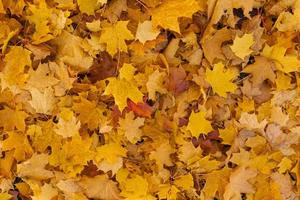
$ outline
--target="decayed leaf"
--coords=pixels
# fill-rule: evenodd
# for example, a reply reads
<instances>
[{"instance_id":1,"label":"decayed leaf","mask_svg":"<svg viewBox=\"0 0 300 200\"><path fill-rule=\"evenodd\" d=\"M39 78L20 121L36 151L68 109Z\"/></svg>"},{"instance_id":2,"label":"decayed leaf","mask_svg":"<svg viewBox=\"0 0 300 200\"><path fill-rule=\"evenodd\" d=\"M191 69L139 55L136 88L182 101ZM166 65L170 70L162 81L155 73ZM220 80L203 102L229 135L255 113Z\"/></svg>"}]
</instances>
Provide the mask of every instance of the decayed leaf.
<instances>
[{"instance_id":1,"label":"decayed leaf","mask_svg":"<svg viewBox=\"0 0 300 200\"><path fill-rule=\"evenodd\" d=\"M127 29L128 21L118 21L117 23L103 28L100 38L100 43L105 43L107 52L112 56L119 51L127 52L127 46L125 42L125 40L130 40L134 39L134 37L131 32Z\"/></svg>"},{"instance_id":2,"label":"decayed leaf","mask_svg":"<svg viewBox=\"0 0 300 200\"><path fill-rule=\"evenodd\" d=\"M232 81L235 77L236 76L234 71L232 71L228 70L224 72L224 65L221 63L217 63L219 64L215 64L213 70L207 69L206 74L206 79L210 84L212 87L213 91L223 97L226 97L228 91L229 92L233 92L235 91L237 87Z\"/></svg>"}]
</instances>

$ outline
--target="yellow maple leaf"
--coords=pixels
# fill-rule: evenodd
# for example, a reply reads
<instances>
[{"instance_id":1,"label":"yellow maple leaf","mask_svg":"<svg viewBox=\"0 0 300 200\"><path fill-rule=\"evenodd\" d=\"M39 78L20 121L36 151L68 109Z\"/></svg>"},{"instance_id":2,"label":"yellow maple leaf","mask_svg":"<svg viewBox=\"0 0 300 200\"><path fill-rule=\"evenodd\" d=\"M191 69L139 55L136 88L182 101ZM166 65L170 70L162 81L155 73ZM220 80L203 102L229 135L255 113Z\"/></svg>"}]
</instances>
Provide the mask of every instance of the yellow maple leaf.
<instances>
[{"instance_id":1,"label":"yellow maple leaf","mask_svg":"<svg viewBox=\"0 0 300 200\"><path fill-rule=\"evenodd\" d=\"M149 157L151 160L155 160L157 165L159 169L163 169L163 165L170 166L172 165L172 161L170 156L174 151L174 150L170 144L168 143L170 142L166 142L160 145L160 146L156 148L156 150L151 152L149 156Z\"/></svg>"},{"instance_id":2,"label":"yellow maple leaf","mask_svg":"<svg viewBox=\"0 0 300 200\"><path fill-rule=\"evenodd\" d=\"M5 156L1 158L0 159L0 174L5 177L11 177L11 173L12 173L11 169L14 162L14 150L10 150L12 151L7 151L5 152Z\"/></svg>"},{"instance_id":3,"label":"yellow maple leaf","mask_svg":"<svg viewBox=\"0 0 300 200\"><path fill-rule=\"evenodd\" d=\"M102 119L103 114L102 114L104 110L100 109L102 108L96 105L98 104L94 101L90 101L86 99L81 97L80 100L82 100L78 103L74 103L73 108L76 113L79 114L78 119L80 120L81 124L87 124L90 129L92 130L98 128L100 123Z\"/></svg>"},{"instance_id":4,"label":"yellow maple leaf","mask_svg":"<svg viewBox=\"0 0 300 200\"><path fill-rule=\"evenodd\" d=\"M98 8L99 8L98 0L77 0L77 3L81 12L84 13L88 14L89 15L94 15L94 11Z\"/></svg>"},{"instance_id":5,"label":"yellow maple leaf","mask_svg":"<svg viewBox=\"0 0 300 200\"><path fill-rule=\"evenodd\" d=\"M177 194L181 191L174 185L166 184L161 184L159 187L158 195L159 199L164 199L173 200L177 199L178 194L177 196Z\"/></svg>"},{"instance_id":6,"label":"yellow maple leaf","mask_svg":"<svg viewBox=\"0 0 300 200\"><path fill-rule=\"evenodd\" d=\"M70 137L74 136L79 135L80 123L74 115L73 111L68 109L63 109L61 113L60 112L60 117L55 129L54 130L57 134L62 136L64 138Z\"/></svg>"},{"instance_id":7,"label":"yellow maple leaf","mask_svg":"<svg viewBox=\"0 0 300 200\"><path fill-rule=\"evenodd\" d=\"M289 75L279 71L277 71L277 76L275 81L276 83L276 87L277 85L276 89L279 90L287 90L291 88L292 88L291 80L292 80L290 76Z\"/></svg>"},{"instance_id":8,"label":"yellow maple leaf","mask_svg":"<svg viewBox=\"0 0 300 200\"><path fill-rule=\"evenodd\" d=\"M109 54L113 56L119 51L122 51L127 52L127 46L125 42L125 40L130 40L134 39L134 37L131 32L127 29L127 25L129 21L119 21L114 24L112 24L106 27L104 27L100 37L100 43L106 43L106 49Z\"/></svg>"},{"instance_id":9,"label":"yellow maple leaf","mask_svg":"<svg viewBox=\"0 0 300 200\"><path fill-rule=\"evenodd\" d=\"M127 106L127 99L129 99L136 103L141 102L142 102L143 98L143 93L141 93L137 87L130 82L124 79L110 78L108 79L109 83L106 88L103 94L106 95L113 95L114 99L115 99L115 103L121 111Z\"/></svg>"},{"instance_id":10,"label":"yellow maple leaf","mask_svg":"<svg viewBox=\"0 0 300 200\"><path fill-rule=\"evenodd\" d=\"M277 44L272 46L265 45L264 49L263 50L262 55L275 61L276 67L281 71L287 73L298 71L300 66L300 61L297 57L297 55L286 55L286 53L287 49Z\"/></svg>"},{"instance_id":11,"label":"yellow maple leaf","mask_svg":"<svg viewBox=\"0 0 300 200\"><path fill-rule=\"evenodd\" d=\"M120 128L119 130L124 133L126 137L131 143L135 143L140 139L142 131L141 132L140 127L144 125L144 122L145 120L146 119L137 117L138 118L134 119L134 113L132 112L125 114L125 119L122 118L119 120Z\"/></svg>"},{"instance_id":12,"label":"yellow maple leaf","mask_svg":"<svg viewBox=\"0 0 300 200\"><path fill-rule=\"evenodd\" d=\"M122 169L117 173L116 178L120 185L121 193L119 194L127 200L136 200L140 199L147 200L155 200L156 198L152 197L154 196L149 195L149 188L148 190L149 185L147 180L144 177L134 174L129 177L129 173L126 169Z\"/></svg>"},{"instance_id":13,"label":"yellow maple leaf","mask_svg":"<svg viewBox=\"0 0 300 200\"><path fill-rule=\"evenodd\" d=\"M5 14L6 12L4 9L3 5L2 0L0 0L0 13Z\"/></svg>"},{"instance_id":14,"label":"yellow maple leaf","mask_svg":"<svg viewBox=\"0 0 300 200\"><path fill-rule=\"evenodd\" d=\"M189 122L187 126L187 130L189 130L193 136L198 138L200 134L207 134L211 131L213 130L213 129L210 122L205 118L206 114L207 113L203 111L197 112L199 113L192 112L189 118Z\"/></svg>"},{"instance_id":15,"label":"yellow maple leaf","mask_svg":"<svg viewBox=\"0 0 300 200\"><path fill-rule=\"evenodd\" d=\"M5 107L5 109L1 110L0 111L0 126L4 127L4 130L7 131L11 131L15 129L16 128L17 130L24 131L25 129L25 119L28 115L23 111L15 110L8 108L10 107Z\"/></svg>"},{"instance_id":16,"label":"yellow maple leaf","mask_svg":"<svg viewBox=\"0 0 300 200\"><path fill-rule=\"evenodd\" d=\"M0 199L3 200L10 200L12 197L10 194L6 193L0 193Z\"/></svg>"},{"instance_id":17,"label":"yellow maple leaf","mask_svg":"<svg viewBox=\"0 0 300 200\"><path fill-rule=\"evenodd\" d=\"M124 63L122 67L119 71L119 75L120 79L127 79L125 80L130 81L134 78L134 74L136 70L136 69L132 64Z\"/></svg>"},{"instance_id":18,"label":"yellow maple leaf","mask_svg":"<svg viewBox=\"0 0 300 200\"><path fill-rule=\"evenodd\" d=\"M71 176L75 176L83 170L85 165L87 165L87 162L92 159L94 155L92 151L90 151L90 148L92 140L91 138L82 139L80 136L75 136L71 138L73 139L60 146L56 146L52 148L52 153L49 157L49 164L58 167L64 171L66 173Z\"/></svg>"},{"instance_id":19,"label":"yellow maple leaf","mask_svg":"<svg viewBox=\"0 0 300 200\"><path fill-rule=\"evenodd\" d=\"M201 10L200 4L195 0L165 0L162 4L152 10L151 9L152 17L152 22L154 27L160 26L165 29L167 29L180 33L180 30L178 22L178 18L181 17L186 17L190 18L196 12L200 10Z\"/></svg>"},{"instance_id":20,"label":"yellow maple leaf","mask_svg":"<svg viewBox=\"0 0 300 200\"><path fill-rule=\"evenodd\" d=\"M228 91L229 92L233 92L235 91L237 87L232 81L235 77L236 75L237 74L233 71L228 70L224 71L224 65L221 63L217 63L219 64L215 64L213 70L207 69L206 72L206 79L210 84L214 92L218 94L223 97L226 97Z\"/></svg>"},{"instance_id":21,"label":"yellow maple leaf","mask_svg":"<svg viewBox=\"0 0 300 200\"><path fill-rule=\"evenodd\" d=\"M232 123L230 124L224 129L219 129L220 137L223 140L222 143L225 144L231 145L235 137L237 132L236 129Z\"/></svg>"},{"instance_id":22,"label":"yellow maple leaf","mask_svg":"<svg viewBox=\"0 0 300 200\"><path fill-rule=\"evenodd\" d=\"M174 182L174 183L177 187L182 188L185 190L187 190L193 188L194 183L193 180L193 176L190 174L186 174L188 175L184 175L177 177L176 178Z\"/></svg>"},{"instance_id":23,"label":"yellow maple leaf","mask_svg":"<svg viewBox=\"0 0 300 200\"><path fill-rule=\"evenodd\" d=\"M3 77L2 77L8 85L18 85L22 86L27 79L28 75L24 73L25 67L27 66L31 67L31 57L30 59L31 52L19 46L13 46L7 54L6 54L4 59L5 65L3 72ZM6 89L3 86L3 82L2 84L2 89Z\"/></svg>"},{"instance_id":24,"label":"yellow maple leaf","mask_svg":"<svg viewBox=\"0 0 300 200\"><path fill-rule=\"evenodd\" d=\"M99 169L105 172L107 172L111 170L114 175L123 165L123 161L122 157L125 157L127 152L120 144L116 143L110 143L96 148L97 154L96 152L95 158L96 164Z\"/></svg>"},{"instance_id":25,"label":"yellow maple leaf","mask_svg":"<svg viewBox=\"0 0 300 200\"><path fill-rule=\"evenodd\" d=\"M35 32L32 37L36 44L42 43L54 38L54 36L50 34L50 28L48 24L48 20L50 19L52 13L52 9L50 8L48 8L47 3L46 4L45 0L41 0L38 5L30 4L29 5L29 9L32 13L32 15L31 16L27 16L28 20L32 23L35 24Z\"/></svg>"},{"instance_id":26,"label":"yellow maple leaf","mask_svg":"<svg viewBox=\"0 0 300 200\"><path fill-rule=\"evenodd\" d=\"M252 50L250 48L254 43L254 38L253 34L245 34L241 37L236 37L233 42L233 45L230 46L231 49L235 54L237 56L243 60L244 58L250 54L251 54Z\"/></svg>"},{"instance_id":27,"label":"yellow maple leaf","mask_svg":"<svg viewBox=\"0 0 300 200\"><path fill-rule=\"evenodd\" d=\"M17 161L21 161L23 160L28 156L32 155L33 151L26 136L22 133L10 132L8 134L8 138L2 142L2 150L6 151L7 150L14 150L14 152L13 156Z\"/></svg>"},{"instance_id":28,"label":"yellow maple leaf","mask_svg":"<svg viewBox=\"0 0 300 200\"><path fill-rule=\"evenodd\" d=\"M279 169L278 168L278 172L283 174L284 173L288 170L290 170L292 166L292 162L289 158L285 157L284 157L278 165Z\"/></svg>"}]
</instances>

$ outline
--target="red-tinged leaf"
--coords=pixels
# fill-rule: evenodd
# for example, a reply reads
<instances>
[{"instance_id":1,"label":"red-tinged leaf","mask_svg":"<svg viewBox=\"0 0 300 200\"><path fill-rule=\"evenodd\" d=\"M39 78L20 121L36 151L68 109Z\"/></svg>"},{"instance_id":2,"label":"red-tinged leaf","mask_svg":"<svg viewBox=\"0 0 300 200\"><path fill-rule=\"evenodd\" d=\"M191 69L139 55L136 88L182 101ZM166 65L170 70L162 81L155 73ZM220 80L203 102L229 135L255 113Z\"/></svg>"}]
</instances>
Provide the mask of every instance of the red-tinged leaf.
<instances>
[{"instance_id":1,"label":"red-tinged leaf","mask_svg":"<svg viewBox=\"0 0 300 200\"><path fill-rule=\"evenodd\" d=\"M133 111L136 115L142 117L146 117L150 118L153 111L153 108L146 103L145 102L143 103L139 103L135 104L133 101L129 100L128 99L127 103L129 110Z\"/></svg>"}]
</instances>

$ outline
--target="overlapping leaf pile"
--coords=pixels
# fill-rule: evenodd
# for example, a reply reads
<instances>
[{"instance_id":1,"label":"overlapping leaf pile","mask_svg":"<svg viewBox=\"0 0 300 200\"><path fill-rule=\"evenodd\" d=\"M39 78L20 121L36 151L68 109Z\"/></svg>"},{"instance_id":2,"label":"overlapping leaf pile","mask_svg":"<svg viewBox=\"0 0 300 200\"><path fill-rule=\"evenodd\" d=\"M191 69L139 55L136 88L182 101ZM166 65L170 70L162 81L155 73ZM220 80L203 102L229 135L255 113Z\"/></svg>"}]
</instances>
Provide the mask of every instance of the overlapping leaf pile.
<instances>
[{"instance_id":1,"label":"overlapping leaf pile","mask_svg":"<svg viewBox=\"0 0 300 200\"><path fill-rule=\"evenodd\" d=\"M0 97L0 199L64 200L113 199L141 200L168 199L212 199L237 200L241 199L268 200L299 200L300 176L300 88L300 58L300 2L295 0L107 0L0 0L0 69L1 90Z\"/></svg>"}]
</instances>

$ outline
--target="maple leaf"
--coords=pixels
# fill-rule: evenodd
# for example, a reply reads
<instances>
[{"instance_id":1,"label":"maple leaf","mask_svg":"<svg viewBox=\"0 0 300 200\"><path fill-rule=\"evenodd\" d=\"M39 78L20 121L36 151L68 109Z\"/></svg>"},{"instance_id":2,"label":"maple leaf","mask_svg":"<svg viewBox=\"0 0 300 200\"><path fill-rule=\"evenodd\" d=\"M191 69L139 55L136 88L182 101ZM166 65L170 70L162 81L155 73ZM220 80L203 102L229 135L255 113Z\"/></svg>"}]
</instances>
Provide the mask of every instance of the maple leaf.
<instances>
[{"instance_id":1,"label":"maple leaf","mask_svg":"<svg viewBox=\"0 0 300 200\"><path fill-rule=\"evenodd\" d=\"M135 199L139 199L152 200L157 199L152 196L147 193L149 193L148 189L149 185L147 181L144 177L137 175L131 175L130 179L128 176L129 174L127 170L120 170L116 176L117 181L119 182L121 191L120 196L124 197L126 200Z\"/></svg>"},{"instance_id":2,"label":"maple leaf","mask_svg":"<svg viewBox=\"0 0 300 200\"><path fill-rule=\"evenodd\" d=\"M241 37L236 37L233 42L233 45L230 46L231 49L235 54L237 56L243 60L244 60L244 58L250 54L251 54L252 50L250 48L254 43L254 39L253 34L245 34Z\"/></svg>"},{"instance_id":3,"label":"maple leaf","mask_svg":"<svg viewBox=\"0 0 300 200\"><path fill-rule=\"evenodd\" d=\"M198 138L200 134L207 134L211 131L213 130L213 129L210 122L205 118L206 114L207 113L203 111L197 112L199 113L192 112L189 118L189 122L187 126L187 130L189 130L194 137Z\"/></svg>"},{"instance_id":4,"label":"maple leaf","mask_svg":"<svg viewBox=\"0 0 300 200\"><path fill-rule=\"evenodd\" d=\"M79 114L78 119L80 120L81 124L87 124L90 129L92 130L98 128L102 118L102 111L101 107L97 106L97 103L93 101L90 101L84 98L80 98L81 100L82 101L78 103L74 103L73 108L75 112L75 113Z\"/></svg>"},{"instance_id":5,"label":"maple leaf","mask_svg":"<svg viewBox=\"0 0 300 200\"><path fill-rule=\"evenodd\" d=\"M64 138L70 137L74 136L79 135L80 123L74 115L72 110L65 109L59 114L61 115L55 129L54 128L55 133L56 133Z\"/></svg>"},{"instance_id":6,"label":"maple leaf","mask_svg":"<svg viewBox=\"0 0 300 200\"><path fill-rule=\"evenodd\" d=\"M228 91L229 92L233 92L235 91L237 87L232 81L235 77L235 72L229 70L225 71L224 70L224 65L221 63L217 63L219 64L215 64L213 70L207 69L206 72L206 79L210 84L214 92L218 94L223 97L226 97Z\"/></svg>"},{"instance_id":7,"label":"maple leaf","mask_svg":"<svg viewBox=\"0 0 300 200\"><path fill-rule=\"evenodd\" d=\"M54 198L54 197L58 195L58 193L57 189L56 189L50 184L44 184L43 186L35 190L33 190L34 195L30 197L33 199L31 200L50 200Z\"/></svg>"},{"instance_id":8,"label":"maple leaf","mask_svg":"<svg viewBox=\"0 0 300 200\"><path fill-rule=\"evenodd\" d=\"M248 179L254 178L257 174L257 172L253 170L240 167L232 173L230 177L230 181L227 185L225 189L224 198L225 200L236 199L240 199L241 192L242 193L253 193L256 191L250 183L248 183Z\"/></svg>"},{"instance_id":9,"label":"maple leaf","mask_svg":"<svg viewBox=\"0 0 300 200\"><path fill-rule=\"evenodd\" d=\"M62 146L54 146L52 150L52 154L49 157L49 161L50 165L56 166L63 170L66 173L71 176L75 176L83 170L88 161L92 160L93 156L93 152L89 150L92 142L90 138L83 139L82 140L80 136L75 136L71 138L73 139L69 141L68 141Z\"/></svg>"},{"instance_id":10,"label":"maple leaf","mask_svg":"<svg viewBox=\"0 0 300 200\"><path fill-rule=\"evenodd\" d=\"M143 93L141 93L137 87L126 80L122 79L122 80L114 78L108 78L109 83L106 88L103 94L106 95L113 95L116 104L119 108L122 111L127 105L127 99L129 99L133 101L135 103L142 102L143 97Z\"/></svg>"},{"instance_id":11,"label":"maple leaf","mask_svg":"<svg viewBox=\"0 0 300 200\"><path fill-rule=\"evenodd\" d=\"M5 152L5 156L2 158L0 158L0 174L5 177L11 177L11 169L13 165L14 161L14 150L10 151ZM1 183L0 187L2 185L2 181ZM1 142L0 144L1 146ZM3 189L2 191L4 191Z\"/></svg>"},{"instance_id":12,"label":"maple leaf","mask_svg":"<svg viewBox=\"0 0 300 200\"><path fill-rule=\"evenodd\" d=\"M34 24L35 24L35 32L33 35L33 40L35 40L35 44L37 44L45 42L54 38L53 35L50 34L50 28L48 24L48 21L52 13L52 9L49 9L45 0L41 0L38 5L38 6L33 4L29 4L29 10L31 11L32 15L27 17L30 22Z\"/></svg>"},{"instance_id":13,"label":"maple leaf","mask_svg":"<svg viewBox=\"0 0 300 200\"><path fill-rule=\"evenodd\" d=\"M125 42L125 40L130 40L134 39L134 37L131 32L127 29L128 21L118 21L117 23L104 27L100 37L100 43L106 43L106 49L109 54L113 56L119 51L122 51L127 52L127 46Z\"/></svg>"},{"instance_id":14,"label":"maple leaf","mask_svg":"<svg viewBox=\"0 0 300 200\"><path fill-rule=\"evenodd\" d=\"M2 0L0 0L0 13L5 14L6 12L4 9L3 5Z\"/></svg>"},{"instance_id":15,"label":"maple leaf","mask_svg":"<svg viewBox=\"0 0 300 200\"><path fill-rule=\"evenodd\" d=\"M127 139L132 143L136 143L140 139L142 131L140 129L144 124L145 119L137 117L135 120L133 112L132 112L125 114L125 119L121 118L119 121L120 126L120 130L124 133Z\"/></svg>"},{"instance_id":16,"label":"maple leaf","mask_svg":"<svg viewBox=\"0 0 300 200\"><path fill-rule=\"evenodd\" d=\"M149 75L148 80L146 84L147 89L149 94L149 98L153 100L156 100L156 92L160 92L158 93L163 94L167 93L166 87L165 89L163 86L163 84L164 78L166 74L157 70L151 74Z\"/></svg>"},{"instance_id":17,"label":"maple leaf","mask_svg":"<svg viewBox=\"0 0 300 200\"><path fill-rule=\"evenodd\" d=\"M27 79L28 75L24 73L25 67L27 66L31 67L31 57L30 59L31 52L27 50L22 47L17 46L13 46L10 50L5 56L4 61L6 63L3 72L2 71L3 74L2 78L10 85L18 85L22 86ZM6 88L7 87L3 87L3 82L2 84L2 90ZM14 59L17 58L19 59Z\"/></svg>"},{"instance_id":18,"label":"maple leaf","mask_svg":"<svg viewBox=\"0 0 300 200\"><path fill-rule=\"evenodd\" d=\"M5 107L3 110L0 110L0 126L4 127L4 130L9 131L11 131L15 129L22 131L25 131L26 124L25 123L25 119L28 115L23 111L10 109L9 107Z\"/></svg>"},{"instance_id":19,"label":"maple leaf","mask_svg":"<svg viewBox=\"0 0 300 200\"><path fill-rule=\"evenodd\" d=\"M51 114L54 107L55 101L56 101L53 93L53 89L49 87L45 89L44 92L40 92L38 89L34 88L30 88L29 90L31 94L33 100L29 101L30 105L34 108L37 113L50 114Z\"/></svg>"},{"instance_id":20,"label":"maple leaf","mask_svg":"<svg viewBox=\"0 0 300 200\"><path fill-rule=\"evenodd\" d=\"M221 139L222 137L222 143L225 144L231 145L236 135L236 129L233 124L228 125L225 129L221 129L219 130L220 136Z\"/></svg>"},{"instance_id":21,"label":"maple leaf","mask_svg":"<svg viewBox=\"0 0 300 200\"><path fill-rule=\"evenodd\" d=\"M256 129L262 131L265 127L267 123L267 121L266 119L262 120L264 121L258 122L257 117L255 114L250 114L242 111L241 116L239 121L241 126L242 127L246 128L250 130Z\"/></svg>"},{"instance_id":22,"label":"maple leaf","mask_svg":"<svg viewBox=\"0 0 300 200\"><path fill-rule=\"evenodd\" d=\"M200 192L207 198L211 198L215 197L217 191L218 191L222 194L225 187L228 183L227 178L228 180L230 175L230 171L229 169L225 167L224 169L218 170L212 171L212 172L205 175L205 180L206 182L204 187L202 191Z\"/></svg>"},{"instance_id":23,"label":"maple leaf","mask_svg":"<svg viewBox=\"0 0 300 200\"><path fill-rule=\"evenodd\" d=\"M31 178L37 180L43 180L48 179L54 176L53 172L45 169L45 167L48 163L48 155L44 154L34 154L31 158L17 165L17 170L18 176L26 178Z\"/></svg>"},{"instance_id":24,"label":"maple leaf","mask_svg":"<svg viewBox=\"0 0 300 200\"><path fill-rule=\"evenodd\" d=\"M296 55L285 55L287 50L287 49L277 44L276 45L269 47L271 46L266 45L263 50L262 55L275 61L276 67L283 72L288 73L296 71L298 71L300 66L300 61L297 57Z\"/></svg>"},{"instance_id":25,"label":"maple leaf","mask_svg":"<svg viewBox=\"0 0 300 200\"><path fill-rule=\"evenodd\" d=\"M13 132L9 132L8 134L8 138L1 143L2 145L2 150L5 151L10 150L14 150L13 157L18 161L22 161L28 156L32 155L33 151L27 138L24 134L20 133Z\"/></svg>"},{"instance_id":26,"label":"maple leaf","mask_svg":"<svg viewBox=\"0 0 300 200\"><path fill-rule=\"evenodd\" d=\"M165 29L167 29L180 33L179 25L178 22L178 18L181 17L186 17L190 18L193 14L201 9L201 8L198 2L194 0L184 0L180 1L174 0L166 0L166 1L157 7L151 10L152 16L152 22L154 27L160 26Z\"/></svg>"},{"instance_id":27,"label":"maple leaf","mask_svg":"<svg viewBox=\"0 0 300 200\"><path fill-rule=\"evenodd\" d=\"M147 41L154 40L158 36L160 32L158 30L154 29L152 25L152 21L147 21L147 20L143 22L138 24L138 26L136 34L136 39L140 41L140 42L144 44Z\"/></svg>"},{"instance_id":28,"label":"maple leaf","mask_svg":"<svg viewBox=\"0 0 300 200\"><path fill-rule=\"evenodd\" d=\"M126 156L126 153L127 151L117 143L110 143L99 147L97 147L97 152L95 158L97 165L99 169L105 172L107 172L111 170L114 175L123 165L123 161L122 157Z\"/></svg>"},{"instance_id":29,"label":"maple leaf","mask_svg":"<svg viewBox=\"0 0 300 200\"><path fill-rule=\"evenodd\" d=\"M202 45L205 58L209 61L210 64L213 64L213 61L216 59L220 59L225 60L225 57L221 48L222 43L231 39L231 32L229 29L225 28L218 30L217 31L213 36L202 41L201 42Z\"/></svg>"},{"instance_id":30,"label":"maple leaf","mask_svg":"<svg viewBox=\"0 0 300 200\"><path fill-rule=\"evenodd\" d=\"M275 74L273 70L273 66L268 59L258 56L260 57L255 57L255 63L247 66L246 67L243 71L244 72L253 74L251 79L254 84L257 85L261 84L263 81L268 79L269 80L273 82L274 82L275 78Z\"/></svg>"},{"instance_id":31,"label":"maple leaf","mask_svg":"<svg viewBox=\"0 0 300 200\"><path fill-rule=\"evenodd\" d=\"M56 78L55 78L53 73L51 73L49 66L49 64L40 64L36 70L33 70L29 71L29 77L27 81L27 84L31 87L33 87L39 89L45 89L48 87L50 87L55 85L60 81Z\"/></svg>"},{"instance_id":32,"label":"maple leaf","mask_svg":"<svg viewBox=\"0 0 300 200\"><path fill-rule=\"evenodd\" d=\"M173 164L171 159L170 156L174 151L174 150L168 142L165 143L161 144L156 150L150 153L149 157L151 160L155 160L157 165L159 169L163 169L163 165L170 166Z\"/></svg>"},{"instance_id":33,"label":"maple leaf","mask_svg":"<svg viewBox=\"0 0 300 200\"><path fill-rule=\"evenodd\" d=\"M89 1L83 0L78 0L77 3L81 12L84 13L85 13L89 15L94 15L94 11L98 8L99 4L98 5L98 0L87 0Z\"/></svg>"},{"instance_id":34,"label":"maple leaf","mask_svg":"<svg viewBox=\"0 0 300 200\"><path fill-rule=\"evenodd\" d=\"M88 177L84 177L80 180L79 185L84 188L85 194L86 194L88 198L99 199L108 199L112 200L119 199L119 193L117 185L116 186L117 183L111 180L110 181L106 175L99 175L92 178Z\"/></svg>"},{"instance_id":35,"label":"maple leaf","mask_svg":"<svg viewBox=\"0 0 300 200\"><path fill-rule=\"evenodd\" d=\"M13 197L11 195L7 193L2 193L1 191L0 195L0 199L3 200L9 200Z\"/></svg>"},{"instance_id":36,"label":"maple leaf","mask_svg":"<svg viewBox=\"0 0 300 200\"><path fill-rule=\"evenodd\" d=\"M193 177L191 174L186 174L188 175L184 175L177 177L176 178L174 182L174 183L177 187L182 188L185 190L191 189L192 188L194 184Z\"/></svg>"},{"instance_id":37,"label":"maple leaf","mask_svg":"<svg viewBox=\"0 0 300 200\"><path fill-rule=\"evenodd\" d=\"M52 44L57 47L57 58L66 64L68 64L77 68L86 70L87 69L92 66L93 62L93 58L91 57L84 51L83 46L83 39L66 31L62 31L62 32L59 36L52 40L51 41Z\"/></svg>"}]
</instances>

